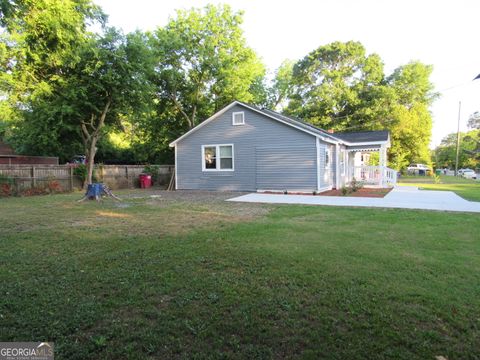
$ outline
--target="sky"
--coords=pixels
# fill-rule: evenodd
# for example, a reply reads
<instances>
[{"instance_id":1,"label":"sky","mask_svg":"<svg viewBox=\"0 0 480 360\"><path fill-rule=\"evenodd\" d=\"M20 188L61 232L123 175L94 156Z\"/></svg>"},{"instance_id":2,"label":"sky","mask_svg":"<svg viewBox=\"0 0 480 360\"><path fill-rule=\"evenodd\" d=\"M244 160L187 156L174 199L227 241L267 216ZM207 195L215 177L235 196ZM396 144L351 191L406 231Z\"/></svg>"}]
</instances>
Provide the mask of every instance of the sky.
<instances>
[{"instance_id":1,"label":"sky","mask_svg":"<svg viewBox=\"0 0 480 360\"><path fill-rule=\"evenodd\" d=\"M207 3L227 3L235 10L244 10L244 22L242 26L247 42L263 60L269 71L273 72L285 59L298 60L320 46L335 41L360 41L369 53L376 53L383 59L387 76L399 66L415 59L434 66L431 80L441 97L432 105L433 127L431 147L438 145L444 136L457 131L459 107L461 101L460 124L461 131L467 131L467 121L470 114L480 110L480 80L472 81L480 72L480 0L292 0L288 1L254 0L227 0L223 1L183 0L170 1L158 0L94 0L109 16L109 23L128 32L136 30L152 30L167 23L169 17L175 17L175 10L204 7Z\"/></svg>"}]
</instances>

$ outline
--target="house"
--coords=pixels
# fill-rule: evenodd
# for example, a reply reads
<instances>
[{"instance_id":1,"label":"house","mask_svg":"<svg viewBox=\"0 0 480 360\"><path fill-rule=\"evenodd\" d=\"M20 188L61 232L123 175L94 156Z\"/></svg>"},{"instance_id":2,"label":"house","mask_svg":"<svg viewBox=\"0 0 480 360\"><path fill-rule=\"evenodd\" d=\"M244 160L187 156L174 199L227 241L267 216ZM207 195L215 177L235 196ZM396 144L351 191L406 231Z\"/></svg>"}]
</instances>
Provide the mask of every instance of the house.
<instances>
[{"instance_id":1,"label":"house","mask_svg":"<svg viewBox=\"0 0 480 360\"><path fill-rule=\"evenodd\" d=\"M390 146L389 131L352 132L348 133L330 133L314 126L271 110L261 109L235 100L212 116L171 143L170 146L175 148L175 189L223 190L244 191L278 191L319 192L341 187L349 183L353 177L368 184L386 186L396 183L396 172L386 167L387 150ZM365 161L371 152L379 152L379 166L368 166Z\"/></svg>"},{"instance_id":2,"label":"house","mask_svg":"<svg viewBox=\"0 0 480 360\"><path fill-rule=\"evenodd\" d=\"M5 143L0 139L0 165L59 165L58 157L29 156L23 155L16 155L14 151L10 146Z\"/></svg>"}]
</instances>

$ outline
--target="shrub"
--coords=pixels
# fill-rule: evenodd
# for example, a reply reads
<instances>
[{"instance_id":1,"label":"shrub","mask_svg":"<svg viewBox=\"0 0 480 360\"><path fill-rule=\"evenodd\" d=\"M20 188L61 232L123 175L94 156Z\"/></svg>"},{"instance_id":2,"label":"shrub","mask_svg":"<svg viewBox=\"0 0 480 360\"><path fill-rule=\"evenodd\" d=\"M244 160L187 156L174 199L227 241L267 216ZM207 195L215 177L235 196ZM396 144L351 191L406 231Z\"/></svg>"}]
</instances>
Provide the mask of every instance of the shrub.
<instances>
[{"instance_id":1,"label":"shrub","mask_svg":"<svg viewBox=\"0 0 480 360\"><path fill-rule=\"evenodd\" d=\"M159 173L159 169L161 168L157 165L146 165L143 170L143 173L146 173L151 175L152 179L152 184L154 184L158 185Z\"/></svg>"},{"instance_id":2,"label":"shrub","mask_svg":"<svg viewBox=\"0 0 480 360\"><path fill-rule=\"evenodd\" d=\"M80 164L74 167L73 174L79 178L82 182L84 185L87 177L87 166L84 164ZM97 182L98 181L95 171L93 171L92 181L95 182Z\"/></svg>"},{"instance_id":3,"label":"shrub","mask_svg":"<svg viewBox=\"0 0 480 360\"><path fill-rule=\"evenodd\" d=\"M0 196L9 196L13 195L14 183L14 179L10 177L0 174Z\"/></svg>"},{"instance_id":4,"label":"shrub","mask_svg":"<svg viewBox=\"0 0 480 360\"><path fill-rule=\"evenodd\" d=\"M350 182L350 187L352 192L355 192L363 188L364 184L361 182L357 181L355 177L353 177L351 183Z\"/></svg>"},{"instance_id":5,"label":"shrub","mask_svg":"<svg viewBox=\"0 0 480 360\"><path fill-rule=\"evenodd\" d=\"M51 180L53 181L49 181L47 185L47 189L49 193L59 193L63 191L61 186L59 182L56 180Z\"/></svg>"},{"instance_id":6,"label":"shrub","mask_svg":"<svg viewBox=\"0 0 480 360\"><path fill-rule=\"evenodd\" d=\"M350 192L348 188L346 186L342 186L341 191L342 195L345 196Z\"/></svg>"}]
</instances>

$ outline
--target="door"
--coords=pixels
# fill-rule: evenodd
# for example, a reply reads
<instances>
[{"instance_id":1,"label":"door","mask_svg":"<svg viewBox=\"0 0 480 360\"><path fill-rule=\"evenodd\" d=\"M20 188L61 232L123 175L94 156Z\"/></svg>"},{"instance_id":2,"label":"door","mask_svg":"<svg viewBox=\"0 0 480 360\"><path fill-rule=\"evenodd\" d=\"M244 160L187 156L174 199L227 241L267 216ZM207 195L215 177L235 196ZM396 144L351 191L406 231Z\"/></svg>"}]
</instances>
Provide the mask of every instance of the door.
<instances>
[{"instance_id":1,"label":"door","mask_svg":"<svg viewBox=\"0 0 480 360\"><path fill-rule=\"evenodd\" d=\"M333 163L334 157L333 150L333 146L329 145L326 145L323 149L323 161L320 161L320 166L322 167L323 173L323 177L321 187L328 187L333 186L334 179L333 174Z\"/></svg>"}]
</instances>

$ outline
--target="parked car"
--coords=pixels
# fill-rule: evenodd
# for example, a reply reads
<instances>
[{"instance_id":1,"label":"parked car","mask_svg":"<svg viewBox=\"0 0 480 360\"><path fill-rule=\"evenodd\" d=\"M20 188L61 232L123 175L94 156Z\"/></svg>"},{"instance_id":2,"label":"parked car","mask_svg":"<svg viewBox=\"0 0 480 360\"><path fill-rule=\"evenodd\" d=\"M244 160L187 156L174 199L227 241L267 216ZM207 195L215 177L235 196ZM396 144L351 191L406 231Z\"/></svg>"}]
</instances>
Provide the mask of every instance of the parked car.
<instances>
[{"instance_id":1,"label":"parked car","mask_svg":"<svg viewBox=\"0 0 480 360\"><path fill-rule=\"evenodd\" d=\"M410 164L407 168L407 173L410 174L427 175L427 173L431 171L430 167L424 164Z\"/></svg>"},{"instance_id":2,"label":"parked car","mask_svg":"<svg viewBox=\"0 0 480 360\"><path fill-rule=\"evenodd\" d=\"M86 156L84 155L75 155L71 160L69 163L74 164L85 164L87 163Z\"/></svg>"},{"instance_id":3,"label":"parked car","mask_svg":"<svg viewBox=\"0 0 480 360\"><path fill-rule=\"evenodd\" d=\"M474 170L470 169L460 169L458 172L459 176L464 177L462 178L473 179L477 179L477 175Z\"/></svg>"}]
</instances>

